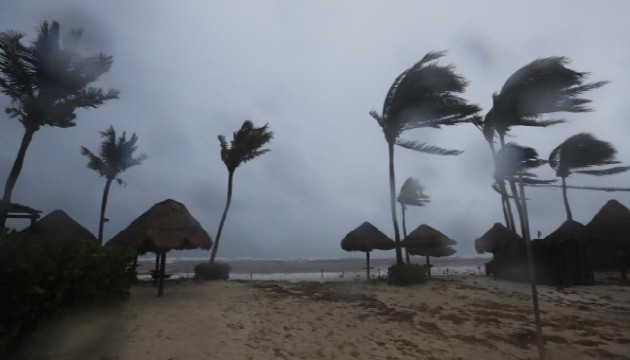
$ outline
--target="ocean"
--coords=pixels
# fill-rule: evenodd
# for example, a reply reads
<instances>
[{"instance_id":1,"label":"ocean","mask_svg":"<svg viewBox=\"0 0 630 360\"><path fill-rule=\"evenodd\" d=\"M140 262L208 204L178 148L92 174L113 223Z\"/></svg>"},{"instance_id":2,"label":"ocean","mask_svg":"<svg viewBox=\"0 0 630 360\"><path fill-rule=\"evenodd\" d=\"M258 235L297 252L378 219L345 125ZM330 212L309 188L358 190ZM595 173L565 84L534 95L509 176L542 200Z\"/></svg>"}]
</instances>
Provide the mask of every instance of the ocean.
<instances>
[{"instance_id":1,"label":"ocean","mask_svg":"<svg viewBox=\"0 0 630 360\"><path fill-rule=\"evenodd\" d=\"M366 279L366 263L365 258L317 259L256 259L240 258L238 259L216 259L220 262L227 263L231 266L230 280L279 280L292 281L319 280L334 281ZM469 258L459 257L449 257L447 258L431 258L432 274L438 276L458 274L467 274L478 275L485 274L484 265L490 258L474 257ZM194 277L194 268L196 264L207 262L209 258L167 258L166 273L171 275L171 279L190 278ZM395 263L395 258L370 258L371 278L387 275L387 267ZM149 271L155 268L155 257L141 257L138 262L138 278L142 280L150 279ZM419 257L412 257L412 263L424 264L426 259Z\"/></svg>"}]
</instances>

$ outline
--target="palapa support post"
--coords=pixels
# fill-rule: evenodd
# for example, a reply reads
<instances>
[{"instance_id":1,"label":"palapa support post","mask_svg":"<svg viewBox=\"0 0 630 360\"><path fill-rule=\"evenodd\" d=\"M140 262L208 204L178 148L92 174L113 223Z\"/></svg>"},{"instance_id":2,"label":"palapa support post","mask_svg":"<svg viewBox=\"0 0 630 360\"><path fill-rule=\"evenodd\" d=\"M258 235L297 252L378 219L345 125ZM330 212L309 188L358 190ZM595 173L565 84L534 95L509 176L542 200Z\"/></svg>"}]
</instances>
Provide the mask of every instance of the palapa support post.
<instances>
[{"instance_id":1,"label":"palapa support post","mask_svg":"<svg viewBox=\"0 0 630 360\"><path fill-rule=\"evenodd\" d=\"M537 339L538 351L540 360L545 360L545 356L544 343L539 308L537 288L535 272L533 261L532 253L529 230L529 220L527 214L526 197L525 197L523 181L522 180L522 176L519 176L519 185L520 195L522 200L523 214L521 221L523 222L523 238L526 244L526 248L528 264L529 276L533 301Z\"/></svg>"},{"instance_id":2,"label":"palapa support post","mask_svg":"<svg viewBox=\"0 0 630 360\"><path fill-rule=\"evenodd\" d=\"M370 251L366 251L366 259L367 267L366 265L367 273L367 280L370 280Z\"/></svg>"},{"instance_id":3,"label":"palapa support post","mask_svg":"<svg viewBox=\"0 0 630 360\"><path fill-rule=\"evenodd\" d=\"M155 268L154 267L153 278L153 285L154 287L158 285L159 274L160 264L160 251L156 251Z\"/></svg>"},{"instance_id":4,"label":"palapa support post","mask_svg":"<svg viewBox=\"0 0 630 360\"><path fill-rule=\"evenodd\" d=\"M158 275L158 280L159 278L158 285L158 297L161 297L163 294L164 279L165 271L166 250L162 250L161 252L160 261L160 267Z\"/></svg>"},{"instance_id":5,"label":"palapa support post","mask_svg":"<svg viewBox=\"0 0 630 360\"><path fill-rule=\"evenodd\" d=\"M426 260L426 264L427 278L430 279L431 279L431 271L430 258L427 254L427 256L425 256Z\"/></svg>"}]
</instances>

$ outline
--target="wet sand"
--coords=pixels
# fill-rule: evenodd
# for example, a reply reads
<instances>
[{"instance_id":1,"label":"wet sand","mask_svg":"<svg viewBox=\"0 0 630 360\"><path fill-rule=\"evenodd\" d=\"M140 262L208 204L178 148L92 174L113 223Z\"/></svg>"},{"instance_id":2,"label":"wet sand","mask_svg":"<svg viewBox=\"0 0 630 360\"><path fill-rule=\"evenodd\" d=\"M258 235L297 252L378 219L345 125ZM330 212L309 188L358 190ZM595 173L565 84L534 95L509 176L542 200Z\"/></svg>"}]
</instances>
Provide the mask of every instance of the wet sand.
<instances>
[{"instance_id":1,"label":"wet sand","mask_svg":"<svg viewBox=\"0 0 630 360\"><path fill-rule=\"evenodd\" d=\"M148 284L135 285L129 302L117 308L77 315L55 326L55 335L44 347L37 350L38 358L47 359L156 360L213 359L537 359L537 351L529 285L494 280L483 276L459 276L436 278L427 284L408 287L393 287L380 282L353 281L337 282L283 282L259 281L197 282L190 280L167 283L164 297L157 299L155 288ZM630 359L630 286L610 284L563 289L540 286L540 304L548 359Z\"/></svg>"}]
</instances>

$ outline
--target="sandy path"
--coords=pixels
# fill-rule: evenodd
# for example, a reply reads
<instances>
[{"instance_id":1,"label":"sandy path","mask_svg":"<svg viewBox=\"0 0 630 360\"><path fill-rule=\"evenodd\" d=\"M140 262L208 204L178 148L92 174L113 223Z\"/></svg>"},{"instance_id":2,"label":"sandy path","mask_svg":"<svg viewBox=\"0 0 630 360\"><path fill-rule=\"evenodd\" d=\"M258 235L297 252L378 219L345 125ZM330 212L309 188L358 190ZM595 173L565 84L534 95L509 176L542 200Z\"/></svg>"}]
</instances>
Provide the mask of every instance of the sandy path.
<instances>
[{"instance_id":1,"label":"sandy path","mask_svg":"<svg viewBox=\"0 0 630 360\"><path fill-rule=\"evenodd\" d=\"M39 358L112 360L116 359L163 360L204 359L536 359L537 355L528 286L489 279L480 275L430 281L428 284L404 288L392 287L382 283L350 282L253 282L169 283L164 298L156 298L154 288L144 285L135 287L129 302L116 309L84 314L59 325L47 350L39 352ZM541 307L548 359L630 359L630 286L607 285L563 290L541 286Z\"/></svg>"}]
</instances>

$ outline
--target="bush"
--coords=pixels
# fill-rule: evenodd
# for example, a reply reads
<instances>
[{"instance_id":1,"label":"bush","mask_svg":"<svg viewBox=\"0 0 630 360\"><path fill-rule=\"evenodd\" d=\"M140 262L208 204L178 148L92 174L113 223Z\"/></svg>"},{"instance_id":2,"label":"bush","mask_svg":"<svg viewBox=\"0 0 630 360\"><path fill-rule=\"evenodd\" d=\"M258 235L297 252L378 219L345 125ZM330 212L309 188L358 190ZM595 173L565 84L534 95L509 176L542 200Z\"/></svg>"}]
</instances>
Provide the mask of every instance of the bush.
<instances>
[{"instance_id":1,"label":"bush","mask_svg":"<svg viewBox=\"0 0 630 360\"><path fill-rule=\"evenodd\" d=\"M388 283L393 285L404 286L416 284L425 283L427 279L426 274L426 270L425 266L416 264L396 264L398 265L393 265L388 268Z\"/></svg>"},{"instance_id":2,"label":"bush","mask_svg":"<svg viewBox=\"0 0 630 360\"><path fill-rule=\"evenodd\" d=\"M229 277L229 273L231 269L230 265L226 263L214 263L201 263L196 265L194 269L196 279L207 280L227 280Z\"/></svg>"},{"instance_id":3,"label":"bush","mask_svg":"<svg viewBox=\"0 0 630 360\"><path fill-rule=\"evenodd\" d=\"M13 233L0 233L0 312L0 359L17 348L20 341L36 327L38 323L71 307L95 303L122 302L128 298L132 275L127 270L127 264L134 255L127 249L102 247L96 242L73 238L44 238L29 234Z\"/></svg>"}]
</instances>

